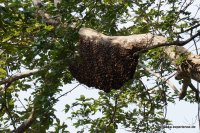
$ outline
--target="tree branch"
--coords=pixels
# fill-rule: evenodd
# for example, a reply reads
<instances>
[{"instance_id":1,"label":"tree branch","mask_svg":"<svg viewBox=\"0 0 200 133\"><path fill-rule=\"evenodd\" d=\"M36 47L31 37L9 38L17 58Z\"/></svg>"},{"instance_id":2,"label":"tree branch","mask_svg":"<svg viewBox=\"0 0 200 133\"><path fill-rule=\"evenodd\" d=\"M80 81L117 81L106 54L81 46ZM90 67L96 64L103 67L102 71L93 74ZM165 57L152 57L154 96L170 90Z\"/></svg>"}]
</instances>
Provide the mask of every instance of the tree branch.
<instances>
[{"instance_id":1,"label":"tree branch","mask_svg":"<svg viewBox=\"0 0 200 133\"><path fill-rule=\"evenodd\" d=\"M34 106L32 110L32 111L29 117L27 117L29 118L25 120L17 129L12 131L12 132L17 133L23 133L24 132L31 126L35 119L35 111Z\"/></svg>"},{"instance_id":2,"label":"tree branch","mask_svg":"<svg viewBox=\"0 0 200 133\"><path fill-rule=\"evenodd\" d=\"M14 82L17 80L27 77L28 77L35 74L39 72L39 69L33 69L35 70L30 70L23 72L17 74L5 79L3 79L0 81L0 85Z\"/></svg>"},{"instance_id":3,"label":"tree branch","mask_svg":"<svg viewBox=\"0 0 200 133\"><path fill-rule=\"evenodd\" d=\"M158 43L157 45L153 45L148 47L148 45L146 48L142 49L139 51L134 53L134 56L139 54L142 53L147 52L149 50L165 46L170 46L174 45L179 46L183 46L187 44L191 41L192 41L198 36L200 36L200 31L198 32L194 35L191 36L191 37L184 41L179 41L179 40L171 42L166 42L166 40L163 40L163 43Z\"/></svg>"},{"instance_id":4,"label":"tree branch","mask_svg":"<svg viewBox=\"0 0 200 133\"><path fill-rule=\"evenodd\" d=\"M178 32L175 34L179 34L187 32L199 27L200 25L200 24L198 24L196 25L191 27L185 30L180 31L182 32Z\"/></svg>"},{"instance_id":5,"label":"tree branch","mask_svg":"<svg viewBox=\"0 0 200 133\"><path fill-rule=\"evenodd\" d=\"M56 98L57 100L62 97L73 91L75 89L81 84L79 82L79 84L75 86L75 87L68 91L63 94L62 94L58 97Z\"/></svg>"},{"instance_id":6,"label":"tree branch","mask_svg":"<svg viewBox=\"0 0 200 133\"><path fill-rule=\"evenodd\" d=\"M168 85L170 87L174 90L176 94L180 94L179 90L175 87L173 83L172 83L168 80L160 76L162 75L155 73L149 68L148 68L142 64L140 63L138 63L138 65L151 74L158 78L163 82L166 82Z\"/></svg>"},{"instance_id":7,"label":"tree branch","mask_svg":"<svg viewBox=\"0 0 200 133\"><path fill-rule=\"evenodd\" d=\"M177 45L178 46L183 46L188 43L194 39L198 36L200 36L200 32L199 30L196 34L191 36L191 37L184 41L179 41Z\"/></svg>"},{"instance_id":8,"label":"tree branch","mask_svg":"<svg viewBox=\"0 0 200 133\"><path fill-rule=\"evenodd\" d=\"M183 46L188 43L194 39L198 36L200 36L200 31L193 35L189 38L184 41L180 41L178 40L171 42L167 42L167 38L162 36L155 35L149 34L151 33L145 34L138 34L127 36L108 36L98 32L95 30L88 28L81 28L79 31L80 38L81 38L85 40L90 40L95 41L99 43L105 43L114 45L118 45L126 49L137 49L137 52L134 53L134 55L137 55L141 53L147 52L148 50L166 46L176 45L177 46Z\"/></svg>"}]
</instances>

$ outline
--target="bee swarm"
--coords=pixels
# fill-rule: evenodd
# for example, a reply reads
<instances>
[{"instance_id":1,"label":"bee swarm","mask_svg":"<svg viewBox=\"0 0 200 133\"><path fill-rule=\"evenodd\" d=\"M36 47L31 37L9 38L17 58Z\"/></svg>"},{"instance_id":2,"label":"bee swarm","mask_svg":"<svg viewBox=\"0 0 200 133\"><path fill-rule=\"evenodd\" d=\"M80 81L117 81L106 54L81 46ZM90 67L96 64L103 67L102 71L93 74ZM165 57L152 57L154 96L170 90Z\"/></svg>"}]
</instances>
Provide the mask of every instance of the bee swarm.
<instances>
[{"instance_id":1,"label":"bee swarm","mask_svg":"<svg viewBox=\"0 0 200 133\"><path fill-rule=\"evenodd\" d=\"M84 84L88 86L89 87L94 87L103 91L108 92L112 89L120 89L123 85L126 82L133 78L133 76L135 72L138 61L139 56L133 56L134 52L138 51L137 50L129 49L122 47L118 44L112 44L111 42L107 41L103 41L96 38L91 38L83 36L80 36L79 45L79 57L70 65L69 69L73 77L77 79L79 82Z\"/></svg>"}]
</instances>

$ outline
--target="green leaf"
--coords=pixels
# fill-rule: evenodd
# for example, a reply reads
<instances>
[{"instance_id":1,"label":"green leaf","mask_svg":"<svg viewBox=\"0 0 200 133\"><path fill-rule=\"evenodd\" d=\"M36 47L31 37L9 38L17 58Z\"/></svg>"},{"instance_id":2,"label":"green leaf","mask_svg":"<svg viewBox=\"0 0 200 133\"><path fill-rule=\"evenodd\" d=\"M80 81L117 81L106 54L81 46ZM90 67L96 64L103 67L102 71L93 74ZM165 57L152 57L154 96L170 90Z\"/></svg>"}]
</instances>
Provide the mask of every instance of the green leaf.
<instances>
[{"instance_id":1,"label":"green leaf","mask_svg":"<svg viewBox=\"0 0 200 133\"><path fill-rule=\"evenodd\" d=\"M65 107L65 113L67 113L69 111L70 107L70 105L66 104Z\"/></svg>"}]
</instances>

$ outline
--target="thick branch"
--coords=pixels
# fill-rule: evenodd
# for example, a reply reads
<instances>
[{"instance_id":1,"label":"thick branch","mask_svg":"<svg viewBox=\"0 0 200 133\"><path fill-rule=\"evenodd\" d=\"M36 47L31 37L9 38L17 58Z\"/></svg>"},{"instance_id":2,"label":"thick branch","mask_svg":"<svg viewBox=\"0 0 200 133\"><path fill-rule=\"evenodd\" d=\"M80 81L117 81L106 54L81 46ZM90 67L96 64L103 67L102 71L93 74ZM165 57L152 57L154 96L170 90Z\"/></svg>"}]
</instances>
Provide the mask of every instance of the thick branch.
<instances>
[{"instance_id":1,"label":"thick branch","mask_svg":"<svg viewBox=\"0 0 200 133\"><path fill-rule=\"evenodd\" d=\"M79 34L82 39L87 40L95 41L98 43L105 43L114 45L118 45L126 49L145 49L152 46L157 45L165 46L170 44L165 42L167 42L167 40L166 38L162 36L158 36L150 34L151 33L145 34L138 34L127 36L107 36L92 29L88 28L82 28L79 30Z\"/></svg>"},{"instance_id":2,"label":"thick branch","mask_svg":"<svg viewBox=\"0 0 200 133\"><path fill-rule=\"evenodd\" d=\"M200 32L198 32L194 35L184 41L179 41L167 42L167 38L163 37L164 36L153 35L149 33L147 34L139 34L127 36L107 36L92 29L88 28L81 28L79 32L80 37L85 39L89 39L93 41L96 41L100 43L109 43L115 45L119 45L124 48L127 49L131 49L135 48L139 49L144 50L144 52L148 50L158 48L158 47L169 46L173 45L182 46L188 43L198 36L200 35Z\"/></svg>"},{"instance_id":3,"label":"thick branch","mask_svg":"<svg viewBox=\"0 0 200 133\"><path fill-rule=\"evenodd\" d=\"M30 70L23 72L17 74L5 79L3 79L0 81L0 85L14 82L17 80L27 77L28 77L35 74L39 72L39 70L37 69L33 69L35 70Z\"/></svg>"}]
</instances>

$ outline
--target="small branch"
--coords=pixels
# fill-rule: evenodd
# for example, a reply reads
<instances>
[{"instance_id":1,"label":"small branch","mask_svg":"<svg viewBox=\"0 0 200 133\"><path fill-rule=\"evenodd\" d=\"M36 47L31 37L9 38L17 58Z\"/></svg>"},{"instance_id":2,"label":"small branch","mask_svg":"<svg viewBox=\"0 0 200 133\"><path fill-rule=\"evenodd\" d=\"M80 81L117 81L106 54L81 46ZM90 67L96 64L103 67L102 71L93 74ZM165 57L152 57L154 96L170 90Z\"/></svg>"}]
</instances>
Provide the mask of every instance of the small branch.
<instances>
[{"instance_id":1,"label":"small branch","mask_svg":"<svg viewBox=\"0 0 200 133\"><path fill-rule=\"evenodd\" d=\"M48 69L48 67L50 67L55 64L61 64L59 63L63 62L63 60L59 60L59 61L48 63L50 64L47 64L42 68L30 70L23 71L25 72L18 73L9 77L10 78L7 78L0 80L0 85L5 84L12 83L16 81L17 80L31 76L37 73L46 69Z\"/></svg>"},{"instance_id":2,"label":"small branch","mask_svg":"<svg viewBox=\"0 0 200 133\"><path fill-rule=\"evenodd\" d=\"M200 32L195 33L197 34L191 36L191 37L184 41L177 41L179 40L171 42L159 43L156 45L151 46L144 48L139 51L134 53L134 56L138 55L138 54L147 52L149 50L161 47L168 46L176 45L177 46L184 46L184 45L189 43L189 42L194 40L196 37L200 36Z\"/></svg>"},{"instance_id":3,"label":"small branch","mask_svg":"<svg viewBox=\"0 0 200 133\"><path fill-rule=\"evenodd\" d=\"M25 110L27 110L27 109L18 96L17 97L18 100Z\"/></svg>"},{"instance_id":4,"label":"small branch","mask_svg":"<svg viewBox=\"0 0 200 133\"><path fill-rule=\"evenodd\" d=\"M194 44L196 51L197 56L198 54L198 49L196 41L193 39ZM192 32L191 30L191 34L192 36Z\"/></svg>"},{"instance_id":5,"label":"small branch","mask_svg":"<svg viewBox=\"0 0 200 133\"><path fill-rule=\"evenodd\" d=\"M147 91L152 90L159 86L159 85L163 85L163 84L167 82L165 81L167 81L174 76L175 76L176 73L173 74L167 78L163 81L162 82L161 84L153 86L152 88L148 89L149 90Z\"/></svg>"},{"instance_id":6,"label":"small branch","mask_svg":"<svg viewBox=\"0 0 200 133\"><path fill-rule=\"evenodd\" d=\"M32 111L29 117L27 118L29 119L27 119L15 130L11 132L18 133L23 133L24 132L31 126L35 119L35 115L34 117L35 113L35 111L34 106L32 110Z\"/></svg>"},{"instance_id":7,"label":"small branch","mask_svg":"<svg viewBox=\"0 0 200 133\"><path fill-rule=\"evenodd\" d=\"M142 83L142 87L143 86L145 91L143 92L147 93L147 96L149 100L151 105L150 110L151 111L155 110L154 109L153 106L155 103L153 99L152 99L150 94L148 90L149 90L141 80L138 80Z\"/></svg>"},{"instance_id":8,"label":"small branch","mask_svg":"<svg viewBox=\"0 0 200 133\"><path fill-rule=\"evenodd\" d=\"M173 83L172 83L168 80L164 79L166 78L161 77L161 75L153 72L153 71L148 68L142 64L140 63L137 64L142 67L142 68L150 73L161 80L162 82L166 82L168 85L170 87L174 90L176 94L180 94L179 90L175 87Z\"/></svg>"},{"instance_id":9,"label":"small branch","mask_svg":"<svg viewBox=\"0 0 200 133\"><path fill-rule=\"evenodd\" d=\"M56 98L57 100L62 97L73 91L75 89L80 85L80 83L77 85L69 91L65 93L60 95L60 96Z\"/></svg>"},{"instance_id":10,"label":"small branch","mask_svg":"<svg viewBox=\"0 0 200 133\"><path fill-rule=\"evenodd\" d=\"M179 34L187 32L199 27L200 27L200 24L198 24L194 26L180 32L178 32L175 34Z\"/></svg>"},{"instance_id":11,"label":"small branch","mask_svg":"<svg viewBox=\"0 0 200 133\"><path fill-rule=\"evenodd\" d=\"M177 47L178 46L183 46L191 41L193 41L196 37L200 36L200 31L199 31L194 35L193 35L188 39L184 41L178 41Z\"/></svg>"},{"instance_id":12,"label":"small branch","mask_svg":"<svg viewBox=\"0 0 200 133\"><path fill-rule=\"evenodd\" d=\"M17 74L5 79L3 79L0 81L0 85L14 82L17 80L27 77L28 77L35 74L36 73L40 72L39 71L38 69L33 69L35 70L30 70L23 72Z\"/></svg>"}]
</instances>

